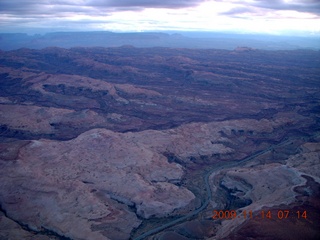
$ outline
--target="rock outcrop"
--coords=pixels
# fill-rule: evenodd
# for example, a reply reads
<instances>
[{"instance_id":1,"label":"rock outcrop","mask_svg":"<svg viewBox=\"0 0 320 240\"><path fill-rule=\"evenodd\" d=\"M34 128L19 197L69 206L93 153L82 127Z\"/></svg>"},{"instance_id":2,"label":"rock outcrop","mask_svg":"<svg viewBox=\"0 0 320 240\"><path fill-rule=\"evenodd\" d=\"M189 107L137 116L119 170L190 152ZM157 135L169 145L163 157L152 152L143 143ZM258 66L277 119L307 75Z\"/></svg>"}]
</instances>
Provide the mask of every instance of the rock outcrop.
<instances>
[{"instance_id":1,"label":"rock outcrop","mask_svg":"<svg viewBox=\"0 0 320 240\"><path fill-rule=\"evenodd\" d=\"M227 237L228 231L248 222L234 221L214 222L207 213L216 207L233 207L256 211L264 207L274 209L282 205L294 208L293 204L310 202L309 209L317 209L314 196L319 182L319 148L316 134L319 130L319 53L315 51L266 51L243 48L236 51L156 48L137 48L126 46L118 48L50 48L35 50L25 48L14 51L2 51L0 57L0 238L13 239L133 239L159 225L164 226L173 219L195 213L194 219L186 219L174 234L169 230L164 236L176 236L189 226L191 230L185 236L196 238L216 236ZM269 154L258 156L235 169L236 163L267 149ZM213 194L209 206L205 205L208 201L208 186ZM223 169L213 173L207 185L207 178L214 169ZM272 149L279 143L285 143L278 148Z\"/></svg>"}]
</instances>

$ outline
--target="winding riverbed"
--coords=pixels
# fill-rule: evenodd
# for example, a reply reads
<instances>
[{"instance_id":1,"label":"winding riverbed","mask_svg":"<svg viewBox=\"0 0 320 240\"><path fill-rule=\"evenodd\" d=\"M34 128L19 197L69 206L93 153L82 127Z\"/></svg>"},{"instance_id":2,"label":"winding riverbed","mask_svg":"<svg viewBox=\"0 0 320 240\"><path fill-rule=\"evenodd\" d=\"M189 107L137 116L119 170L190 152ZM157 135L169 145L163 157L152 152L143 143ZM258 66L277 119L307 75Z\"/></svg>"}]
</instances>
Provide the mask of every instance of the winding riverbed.
<instances>
[{"instance_id":1,"label":"winding riverbed","mask_svg":"<svg viewBox=\"0 0 320 240\"><path fill-rule=\"evenodd\" d=\"M291 143L291 140L287 139L283 141L277 144L275 144L263 150L253 154L240 161L236 162L229 162L223 165L212 169L205 174L204 179L205 186L207 195L205 200L201 206L197 209L196 209L192 212L184 216L174 220L155 228L148 231L135 238L134 240L140 240L152 235L153 235L164 230L177 224L185 221L195 216L204 210L212 199L212 195L211 188L209 182L209 176L215 172L220 171L224 169L229 168L240 166L242 164L250 161L256 158L257 157L267 153L271 151L276 147L283 146Z\"/></svg>"}]
</instances>

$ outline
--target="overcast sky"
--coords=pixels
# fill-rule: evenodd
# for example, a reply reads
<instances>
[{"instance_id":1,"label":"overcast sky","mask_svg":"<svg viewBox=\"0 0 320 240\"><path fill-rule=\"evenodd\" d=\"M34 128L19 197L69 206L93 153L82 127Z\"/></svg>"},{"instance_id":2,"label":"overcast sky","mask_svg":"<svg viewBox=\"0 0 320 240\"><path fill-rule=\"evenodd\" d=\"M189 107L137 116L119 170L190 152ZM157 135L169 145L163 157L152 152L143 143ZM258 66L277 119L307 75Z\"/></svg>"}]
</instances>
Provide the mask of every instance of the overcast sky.
<instances>
[{"instance_id":1,"label":"overcast sky","mask_svg":"<svg viewBox=\"0 0 320 240\"><path fill-rule=\"evenodd\" d=\"M39 32L66 31L93 31L100 30L117 31L182 30L229 31L252 33L291 34L320 35L320 0L192 0L64 0L0 0L0 32L28 32L32 33Z\"/></svg>"}]
</instances>

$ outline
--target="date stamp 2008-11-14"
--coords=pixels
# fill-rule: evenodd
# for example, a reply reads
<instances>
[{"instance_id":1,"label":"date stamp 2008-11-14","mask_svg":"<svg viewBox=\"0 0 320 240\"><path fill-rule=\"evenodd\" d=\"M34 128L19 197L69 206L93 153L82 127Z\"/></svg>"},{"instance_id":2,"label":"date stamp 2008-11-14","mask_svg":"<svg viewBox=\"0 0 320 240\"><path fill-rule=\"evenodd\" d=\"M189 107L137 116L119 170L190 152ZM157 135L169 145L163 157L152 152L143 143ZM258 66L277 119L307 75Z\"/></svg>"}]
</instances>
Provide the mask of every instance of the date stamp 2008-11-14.
<instances>
[{"instance_id":1,"label":"date stamp 2008-11-14","mask_svg":"<svg viewBox=\"0 0 320 240\"><path fill-rule=\"evenodd\" d=\"M238 218L249 219L286 219L290 218L303 219L307 219L307 211L297 211L283 210L279 210L275 212L261 210L261 211L253 213L250 209L250 211L244 210L242 212L238 212L234 210L213 210L213 214L212 219L216 220L221 219L219 220L226 219L234 219Z\"/></svg>"}]
</instances>

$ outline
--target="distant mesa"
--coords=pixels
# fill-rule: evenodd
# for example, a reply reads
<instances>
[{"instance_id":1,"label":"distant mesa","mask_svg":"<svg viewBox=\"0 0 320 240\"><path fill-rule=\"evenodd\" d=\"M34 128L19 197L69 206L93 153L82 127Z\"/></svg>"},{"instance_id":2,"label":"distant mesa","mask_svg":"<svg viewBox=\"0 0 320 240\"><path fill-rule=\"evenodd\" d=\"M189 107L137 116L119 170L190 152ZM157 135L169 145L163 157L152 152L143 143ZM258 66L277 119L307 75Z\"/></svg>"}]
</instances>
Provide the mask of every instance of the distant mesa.
<instances>
[{"instance_id":1,"label":"distant mesa","mask_svg":"<svg viewBox=\"0 0 320 240\"><path fill-rule=\"evenodd\" d=\"M234 49L234 51L239 52L246 52L255 51L255 49L254 48L242 46L243 47L238 47Z\"/></svg>"},{"instance_id":2,"label":"distant mesa","mask_svg":"<svg viewBox=\"0 0 320 240\"><path fill-rule=\"evenodd\" d=\"M239 46L247 46L255 49L274 50L283 50L310 49L317 50L320 48L319 43L319 39L315 37L301 38L303 37L260 35L250 35L242 34L220 33L188 32L174 31L164 33L162 32L127 32L121 33L103 31L99 32L53 32L40 35L16 34L0 33L0 49L8 51L22 48L41 49L52 46L65 48L80 47L119 47L125 45L131 45L138 48L163 47L178 48L207 49L218 49L233 50ZM240 47L240 49L249 49L246 47Z\"/></svg>"},{"instance_id":3,"label":"distant mesa","mask_svg":"<svg viewBox=\"0 0 320 240\"><path fill-rule=\"evenodd\" d=\"M134 46L129 44L124 44L126 45L122 45L121 48L136 48Z\"/></svg>"}]
</instances>

